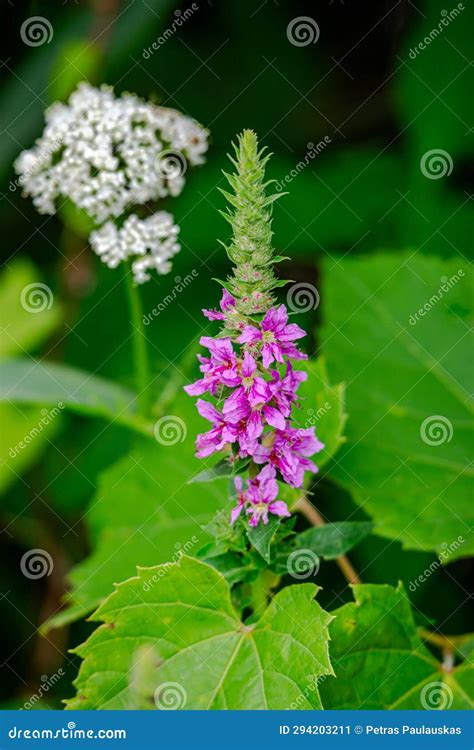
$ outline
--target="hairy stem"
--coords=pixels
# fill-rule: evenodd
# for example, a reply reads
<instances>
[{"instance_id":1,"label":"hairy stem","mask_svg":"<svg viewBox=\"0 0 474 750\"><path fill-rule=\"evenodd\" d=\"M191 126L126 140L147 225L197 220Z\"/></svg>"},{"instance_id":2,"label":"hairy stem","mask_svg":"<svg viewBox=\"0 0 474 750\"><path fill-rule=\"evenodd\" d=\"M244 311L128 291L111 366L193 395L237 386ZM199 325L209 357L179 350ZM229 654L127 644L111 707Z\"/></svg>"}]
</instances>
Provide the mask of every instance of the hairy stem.
<instances>
[{"instance_id":1,"label":"hairy stem","mask_svg":"<svg viewBox=\"0 0 474 750\"><path fill-rule=\"evenodd\" d=\"M133 358L135 373L135 383L137 391L138 405L139 412L142 416L146 416L149 411L149 399L150 369L147 345L143 322L142 306L138 288L134 283L131 271L128 268L125 272L125 282L130 312L130 323L132 338Z\"/></svg>"},{"instance_id":2,"label":"hairy stem","mask_svg":"<svg viewBox=\"0 0 474 750\"><path fill-rule=\"evenodd\" d=\"M319 527L326 525L326 523L324 519L314 506L309 502L307 498L302 496L295 507L312 525ZM360 577L345 554L341 555L334 559L349 584L361 584L362 582Z\"/></svg>"}]
</instances>

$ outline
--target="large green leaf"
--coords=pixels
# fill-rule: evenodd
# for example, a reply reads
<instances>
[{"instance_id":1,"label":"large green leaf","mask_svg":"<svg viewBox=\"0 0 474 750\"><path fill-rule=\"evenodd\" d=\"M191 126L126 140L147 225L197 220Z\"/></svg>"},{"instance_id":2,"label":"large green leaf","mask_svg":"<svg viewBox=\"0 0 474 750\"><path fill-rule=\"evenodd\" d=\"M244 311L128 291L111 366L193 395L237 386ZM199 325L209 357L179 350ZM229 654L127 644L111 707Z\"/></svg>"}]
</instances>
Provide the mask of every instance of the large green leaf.
<instances>
[{"instance_id":1,"label":"large green leaf","mask_svg":"<svg viewBox=\"0 0 474 750\"><path fill-rule=\"evenodd\" d=\"M119 585L92 618L103 623L76 652L84 658L76 683L77 696L66 704L69 709L124 709L134 707L137 675L132 683L132 665L139 649L148 646L157 654L155 670L144 670L149 696L149 706L195 709L287 709L298 700L300 708L313 709L322 708L315 680L320 676L332 674L328 653L328 625L332 618L313 600L318 588L312 584L296 585L285 589L277 595L257 623L246 627L237 615L232 604L228 585L223 576L207 564L184 556L179 563L138 570L137 576ZM177 703L166 703L175 696Z\"/></svg>"},{"instance_id":2,"label":"large green leaf","mask_svg":"<svg viewBox=\"0 0 474 750\"><path fill-rule=\"evenodd\" d=\"M28 404L56 406L61 403L64 408L84 414L103 417L152 434L152 427L138 420L135 407L135 394L115 383L65 365L42 361L19 359L5 359L0 364L0 401Z\"/></svg>"},{"instance_id":3,"label":"large green leaf","mask_svg":"<svg viewBox=\"0 0 474 750\"><path fill-rule=\"evenodd\" d=\"M326 323L322 331L323 345L332 377L345 379L347 407L350 416L347 426L348 442L340 450L330 474L352 491L354 498L376 520L376 531L384 536L399 539L407 547L426 550L438 550L460 536L465 540L451 557L467 555L474 547L468 531L474 519L471 477L468 461L472 439L472 407L469 400L468 385L473 370L469 361L468 325L472 299L469 270L464 263L447 262L405 254L346 260L326 265L324 293L326 308Z\"/></svg>"},{"instance_id":4,"label":"large green leaf","mask_svg":"<svg viewBox=\"0 0 474 750\"><path fill-rule=\"evenodd\" d=\"M444 669L423 644L417 633L408 599L401 585L396 589L387 585L354 585L355 603L349 603L334 611L335 618L330 627L331 648L330 653L336 676L323 681L319 686L325 709L417 709L442 708L463 709L472 708L473 673L472 666L465 664L454 667L449 662Z\"/></svg>"},{"instance_id":5,"label":"large green leaf","mask_svg":"<svg viewBox=\"0 0 474 750\"><path fill-rule=\"evenodd\" d=\"M200 486L187 483L199 468L207 463L194 457L194 439L203 422L187 394L180 394L172 406L172 413L167 416L169 426L175 425L177 430L169 445L144 438L139 440L131 452L103 473L86 519L87 526L92 538L93 552L89 557L74 568L70 575L71 590L66 599L67 607L46 624L46 628L65 624L89 613L112 591L112 585L133 575L137 565L150 566L175 559L183 553L194 554L212 537L203 529L222 508L227 515L233 502L228 497L227 482L225 478Z\"/></svg>"}]
</instances>

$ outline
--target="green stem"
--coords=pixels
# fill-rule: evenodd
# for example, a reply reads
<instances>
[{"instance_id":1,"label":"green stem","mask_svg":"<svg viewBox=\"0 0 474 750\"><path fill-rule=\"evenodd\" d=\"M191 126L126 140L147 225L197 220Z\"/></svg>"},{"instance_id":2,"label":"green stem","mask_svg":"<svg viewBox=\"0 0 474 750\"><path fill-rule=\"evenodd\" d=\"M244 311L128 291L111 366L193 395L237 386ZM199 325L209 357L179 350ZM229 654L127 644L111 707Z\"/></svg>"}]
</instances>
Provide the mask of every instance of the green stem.
<instances>
[{"instance_id":1,"label":"green stem","mask_svg":"<svg viewBox=\"0 0 474 750\"><path fill-rule=\"evenodd\" d=\"M147 416L149 412L149 388L151 377L147 346L143 321L143 315L141 301L138 289L134 282L131 270L128 267L125 272L125 281L130 312L130 324L132 335L133 358L135 371L135 383L137 391L138 406L139 412L142 416Z\"/></svg>"}]
</instances>

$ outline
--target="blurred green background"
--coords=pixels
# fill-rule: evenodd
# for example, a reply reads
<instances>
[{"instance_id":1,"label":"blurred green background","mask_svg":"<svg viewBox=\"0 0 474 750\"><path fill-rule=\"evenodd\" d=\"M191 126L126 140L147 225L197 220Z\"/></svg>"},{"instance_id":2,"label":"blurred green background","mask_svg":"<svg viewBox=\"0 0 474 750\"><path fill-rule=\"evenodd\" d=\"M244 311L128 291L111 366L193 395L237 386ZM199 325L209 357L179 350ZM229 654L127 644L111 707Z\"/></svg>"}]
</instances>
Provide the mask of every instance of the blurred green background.
<instances>
[{"instance_id":1,"label":"blurred green background","mask_svg":"<svg viewBox=\"0 0 474 750\"><path fill-rule=\"evenodd\" d=\"M277 254L293 258L280 269L283 277L320 285L322 261L330 257L410 250L464 261L471 256L472 212L472 95L468 83L472 12L467 9L418 55L409 54L439 21L447 4L437 0L359 3L228 0L204 0L157 50L146 51L191 4L164 0L102 0L57 2L2 3L2 25L9 28L2 50L0 109L0 160L3 273L1 284L4 338L2 355L35 353L133 386L127 308L119 272L106 269L88 248L75 215L39 216L14 182L13 160L42 133L44 109L55 100L65 100L80 80L114 85L116 92L131 91L194 117L211 131L207 164L188 172L184 194L162 203L181 227L181 250L168 277L155 277L142 288L145 312L153 309L186 274L196 271L196 280L147 328L158 396L168 382L190 367L202 326L200 308L215 305L220 291L211 278L224 278L229 264L217 240L227 240L228 227L217 211L224 207L222 169L228 167L226 155L237 132L252 127L273 154L269 177L284 180L314 145L327 138L325 148L284 187L290 194L276 204L273 224ZM89 554L92 539L84 519L101 471L128 453L132 435L123 427L62 413L21 457L9 457L9 448L19 441L38 412L18 405L2 408L2 543L0 555L1 616L4 624L2 700L22 703L42 677L63 665L70 679L75 673L74 659L63 657L64 647L78 644L90 627L82 622L39 639L35 628L57 609L67 569ZM418 610L433 622L442 618L447 632L466 632L469 612L460 591L468 589L469 565L462 560L435 574L412 598ZM350 555L368 581L393 583L413 578L433 559L431 554L401 551L401 545L373 537ZM32 590L18 568L22 552L32 546L54 550L55 572ZM24 316L17 303L18 290L40 278L54 292L54 305L47 317ZM350 497L325 479L320 485L320 507L330 520L365 517ZM448 151L456 168L442 180L425 179L419 161L433 147ZM19 32L24 19L36 15L49 19L53 32L50 42L33 48L23 43ZM287 25L298 15L316 19L321 34L315 44L296 46L288 41ZM336 605L347 596L338 570L333 566L321 576L329 601ZM313 331L310 349L318 351L318 327L325 310L324 293L319 308L306 316L305 324ZM61 698L70 689L60 686Z\"/></svg>"}]
</instances>

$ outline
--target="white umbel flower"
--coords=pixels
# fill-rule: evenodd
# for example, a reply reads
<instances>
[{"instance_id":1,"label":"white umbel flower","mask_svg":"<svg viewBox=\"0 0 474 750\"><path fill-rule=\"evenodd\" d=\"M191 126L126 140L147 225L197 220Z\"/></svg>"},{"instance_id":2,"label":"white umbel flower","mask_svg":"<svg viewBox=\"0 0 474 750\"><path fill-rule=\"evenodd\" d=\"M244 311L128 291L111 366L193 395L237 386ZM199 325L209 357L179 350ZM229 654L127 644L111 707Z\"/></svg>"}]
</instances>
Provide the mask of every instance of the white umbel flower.
<instances>
[{"instance_id":1,"label":"white umbel flower","mask_svg":"<svg viewBox=\"0 0 474 750\"><path fill-rule=\"evenodd\" d=\"M135 282L141 284L147 281L150 277L147 271L153 269L162 274L168 273L171 269L170 259L179 251L180 246L176 239L180 228L174 224L172 215L164 211L160 211L145 219L140 219L134 214L128 217L122 228L118 229L116 225L111 221L106 222L102 227L91 234L90 241L92 247L96 253L109 268L115 268L123 261L131 257L140 256L131 263Z\"/></svg>"},{"instance_id":2,"label":"white umbel flower","mask_svg":"<svg viewBox=\"0 0 474 750\"><path fill-rule=\"evenodd\" d=\"M100 228L91 234L90 241L95 252L112 269L123 261L138 256L131 264L135 280L139 284L149 279L148 270L155 269L160 273L167 273L171 267L169 259L180 250L176 238L179 230L170 214L162 211L142 220L132 213L119 229L112 220L126 217L134 207L166 197L179 195L184 186L187 166L201 164L208 147L208 132L194 120L174 110L157 106L128 93L116 98L110 86L96 88L83 81L71 96L67 104L55 103L45 111L46 127L34 147L21 153L15 163L20 182L40 213L54 214L60 202L68 199L89 215Z\"/></svg>"},{"instance_id":3,"label":"white umbel flower","mask_svg":"<svg viewBox=\"0 0 474 750\"><path fill-rule=\"evenodd\" d=\"M21 154L14 165L26 192L31 196L39 213L55 213L58 199L69 199L99 224L111 218L116 218L135 205L180 193L185 183L183 176L188 163L192 165L200 164L207 149L207 132L192 119L174 110L160 107L144 101L130 93L116 98L111 87L105 86L98 89L82 82L66 104L57 103L45 111L46 128L33 148ZM162 168L161 156L165 151L181 168L168 171Z\"/></svg>"}]
</instances>

